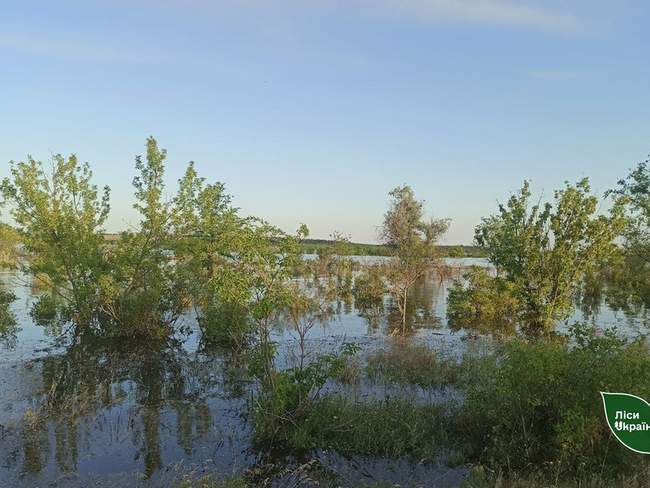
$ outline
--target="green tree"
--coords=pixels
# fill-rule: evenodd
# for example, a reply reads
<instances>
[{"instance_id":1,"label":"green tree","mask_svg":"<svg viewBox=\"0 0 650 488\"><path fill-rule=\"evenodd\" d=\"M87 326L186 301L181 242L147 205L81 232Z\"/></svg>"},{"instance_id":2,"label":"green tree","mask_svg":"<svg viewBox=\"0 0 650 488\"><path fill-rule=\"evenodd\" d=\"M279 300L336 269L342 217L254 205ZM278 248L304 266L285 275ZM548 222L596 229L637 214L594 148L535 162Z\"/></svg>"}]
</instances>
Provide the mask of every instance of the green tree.
<instances>
[{"instance_id":1,"label":"green tree","mask_svg":"<svg viewBox=\"0 0 650 488\"><path fill-rule=\"evenodd\" d=\"M574 185L566 184L564 188L554 192L554 203L539 203L531 205L529 183L525 182L520 192L512 196L505 205L500 205L497 214L484 219L476 229L476 243L487 251L490 261L496 268L497 274L512 285L512 293L519 303L518 316L519 323L531 334L542 334L552 331L556 322L567 317L571 310L573 297L586 273L596 267L616 250L615 240L624 227L623 209L619 202L613 205L608 215L598 213L598 199L592 195L588 180L584 178Z\"/></svg>"},{"instance_id":2,"label":"green tree","mask_svg":"<svg viewBox=\"0 0 650 488\"><path fill-rule=\"evenodd\" d=\"M41 162L30 158L25 162L11 163L11 178L4 178L1 193L10 206L10 212L29 258L24 264L25 270L34 276L44 276L53 286L53 290L66 306L69 315L81 326L88 327L96 317L100 278L107 272L106 262L103 256L103 226L109 211L109 188L105 187L100 195L96 186L91 183L92 173L87 163L79 163L75 155L66 158L56 154L53 158L51 172L47 173Z\"/></svg>"},{"instance_id":3,"label":"green tree","mask_svg":"<svg viewBox=\"0 0 650 488\"><path fill-rule=\"evenodd\" d=\"M136 202L133 206L142 216L137 230L121 232L119 240L109 253L110 271L101 281L102 299L100 303L101 314L108 319L107 333L161 339L168 337L171 332L171 327L188 304L187 293L178 277L173 260L173 245L171 234L172 209L170 202L163 201L164 183L164 164L167 151L159 148L155 138L149 137L146 144L146 157L137 156L135 165L138 173L133 181Z\"/></svg>"},{"instance_id":4,"label":"green tree","mask_svg":"<svg viewBox=\"0 0 650 488\"><path fill-rule=\"evenodd\" d=\"M392 258L385 268L385 275L387 279L388 290L395 301L400 312L402 333L406 331L407 313L407 301L408 293L417 281L430 269L435 265L438 257L436 249L436 243L449 227L449 219L435 219L425 220L423 213L423 202L416 200L413 190L408 186L394 188L389 194L391 201L390 206L385 214L380 236L382 240L392 251Z\"/></svg>"}]
</instances>

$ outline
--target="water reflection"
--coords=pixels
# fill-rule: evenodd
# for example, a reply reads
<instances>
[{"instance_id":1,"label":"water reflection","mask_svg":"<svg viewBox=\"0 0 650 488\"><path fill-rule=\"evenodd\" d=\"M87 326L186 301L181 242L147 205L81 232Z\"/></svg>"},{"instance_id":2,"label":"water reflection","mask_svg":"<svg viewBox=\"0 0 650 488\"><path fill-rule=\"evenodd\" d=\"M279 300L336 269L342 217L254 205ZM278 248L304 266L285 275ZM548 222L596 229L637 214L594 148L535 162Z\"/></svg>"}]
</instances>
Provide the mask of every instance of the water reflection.
<instances>
[{"instance_id":1,"label":"water reflection","mask_svg":"<svg viewBox=\"0 0 650 488\"><path fill-rule=\"evenodd\" d=\"M22 452L14 457L13 467L19 476L34 476L46 471L65 472L94 469L98 463L92 458L109 455L101 469L114 469L110 462L118 461L142 472L146 479L169 463L170 440L183 457L192 458L199 446L225 444L222 438L215 444L215 438L223 434L223 425L215 427L215 406L242 412L244 388L242 375L238 373L240 360L231 354L191 354L178 347L150 347L106 341L94 341L72 345L65 353L36 360L24 365L25 370L36 376L39 387L28 400L30 404L14 428L20 435L17 448ZM241 417L229 415L229 432L246 433L247 429Z\"/></svg>"}]
</instances>

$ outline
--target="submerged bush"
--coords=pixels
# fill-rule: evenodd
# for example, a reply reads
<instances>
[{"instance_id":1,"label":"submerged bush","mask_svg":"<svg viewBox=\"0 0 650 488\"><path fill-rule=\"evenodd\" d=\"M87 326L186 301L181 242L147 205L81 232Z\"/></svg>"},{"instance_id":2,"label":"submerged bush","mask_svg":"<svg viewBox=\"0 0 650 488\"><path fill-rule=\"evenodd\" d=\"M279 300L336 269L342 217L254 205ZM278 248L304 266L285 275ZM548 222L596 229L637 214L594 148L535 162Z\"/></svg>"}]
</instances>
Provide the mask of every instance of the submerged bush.
<instances>
[{"instance_id":1,"label":"submerged bush","mask_svg":"<svg viewBox=\"0 0 650 488\"><path fill-rule=\"evenodd\" d=\"M250 339L254 332L254 325L249 312L248 308L238 303L227 303L216 302L206 305L198 318L203 335L202 334L203 341L207 344L214 344L239 348L249 343Z\"/></svg>"},{"instance_id":2,"label":"submerged bush","mask_svg":"<svg viewBox=\"0 0 650 488\"><path fill-rule=\"evenodd\" d=\"M17 299L15 295L12 291L7 291L0 287L0 342L11 341L15 336L17 325L16 319L10 308L11 303Z\"/></svg>"},{"instance_id":3,"label":"submerged bush","mask_svg":"<svg viewBox=\"0 0 650 488\"><path fill-rule=\"evenodd\" d=\"M360 310L364 311L375 308L382 309L384 302L384 296L387 292L380 266L367 266L355 279L352 291L355 301L355 307Z\"/></svg>"},{"instance_id":4,"label":"submerged bush","mask_svg":"<svg viewBox=\"0 0 650 488\"><path fill-rule=\"evenodd\" d=\"M346 343L338 354L321 354L307 364L282 370L266 370L264 352L258 353L258 357L253 359L250 365L251 373L259 379L261 389L255 398L254 413L255 434L258 441L270 443L277 441L285 443L291 435L293 427L302 423L306 415L310 415L323 387L328 380L339 377L346 367L347 360L357 352L358 346Z\"/></svg>"},{"instance_id":5,"label":"submerged bush","mask_svg":"<svg viewBox=\"0 0 650 488\"><path fill-rule=\"evenodd\" d=\"M604 419L600 391L625 392L650 398L650 357L646 343L641 340L626 342L610 331L599 337L593 330L580 325L573 330L574 344L558 342L527 342L515 340L507 344L494 360L488 357L482 365L488 373L468 386L466 401L460 423L460 432L470 459L484 463L490 468L508 473L541 470L554 476L565 477L596 472L612 475L629 472L643 462L643 457L627 449L614 439Z\"/></svg>"},{"instance_id":6,"label":"submerged bush","mask_svg":"<svg viewBox=\"0 0 650 488\"><path fill-rule=\"evenodd\" d=\"M514 286L509 282L497 277L491 277L486 268L473 267L470 271L463 276L466 284L456 281L449 292L447 314L449 325L453 330L466 329L484 334L505 335L510 335L514 333L517 325L518 301L514 295Z\"/></svg>"}]
</instances>

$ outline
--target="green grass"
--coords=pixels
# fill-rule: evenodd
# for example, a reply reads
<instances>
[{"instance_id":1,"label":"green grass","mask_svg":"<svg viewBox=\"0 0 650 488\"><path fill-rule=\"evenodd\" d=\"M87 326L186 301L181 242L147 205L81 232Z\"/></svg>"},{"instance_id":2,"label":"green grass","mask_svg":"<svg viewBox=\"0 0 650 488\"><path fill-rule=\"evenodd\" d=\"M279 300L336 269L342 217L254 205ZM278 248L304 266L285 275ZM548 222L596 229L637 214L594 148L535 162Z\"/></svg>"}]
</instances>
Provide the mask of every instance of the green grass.
<instances>
[{"instance_id":1,"label":"green grass","mask_svg":"<svg viewBox=\"0 0 650 488\"><path fill-rule=\"evenodd\" d=\"M459 488L647 488L650 484L650 468L646 466L640 466L635 474L621 476L610 479L604 478L597 473L593 473L574 480L555 480L536 474L525 476L516 475L509 477L505 477L501 474L491 473L482 466L478 466L471 473L467 480Z\"/></svg>"},{"instance_id":2,"label":"green grass","mask_svg":"<svg viewBox=\"0 0 650 488\"><path fill-rule=\"evenodd\" d=\"M448 433L448 422L451 409L448 405L418 405L410 398L390 398L383 400L360 402L337 396L329 396L321 399L315 404L305 419L297 425L289 428L286 439L290 447L301 450L316 448L332 448L344 454L360 454L375 455L399 458L406 456L419 461L434 461L440 452L439 446L449 444Z\"/></svg>"},{"instance_id":3,"label":"green grass","mask_svg":"<svg viewBox=\"0 0 650 488\"><path fill-rule=\"evenodd\" d=\"M388 350L383 350L370 354L367 359L366 371L368 378L375 381L382 380L387 382L418 385L422 387L432 387L458 383L460 379L461 371L461 365L454 359L441 357L438 353L423 345L397 344Z\"/></svg>"},{"instance_id":4,"label":"green grass","mask_svg":"<svg viewBox=\"0 0 650 488\"><path fill-rule=\"evenodd\" d=\"M206 476L196 479L186 479L178 483L174 488L252 488L253 485L250 485L244 478L238 477L228 478L224 480L218 480L210 476Z\"/></svg>"}]
</instances>

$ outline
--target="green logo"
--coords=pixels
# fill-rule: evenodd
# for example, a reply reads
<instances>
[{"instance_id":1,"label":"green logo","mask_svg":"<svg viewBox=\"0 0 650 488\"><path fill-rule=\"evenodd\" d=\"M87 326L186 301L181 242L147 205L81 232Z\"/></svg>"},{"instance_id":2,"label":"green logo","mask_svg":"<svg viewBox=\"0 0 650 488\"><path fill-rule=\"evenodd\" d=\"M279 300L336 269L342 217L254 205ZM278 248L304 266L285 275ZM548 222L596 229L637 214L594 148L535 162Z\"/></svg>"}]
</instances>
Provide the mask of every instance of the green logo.
<instances>
[{"instance_id":1,"label":"green logo","mask_svg":"<svg viewBox=\"0 0 650 488\"><path fill-rule=\"evenodd\" d=\"M637 396L625 393L615 393L601 392L606 418L610 429L616 438L626 447L636 452L646 454L650 454L650 404L643 399Z\"/></svg>"}]
</instances>

